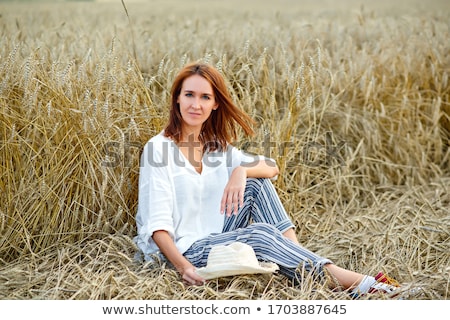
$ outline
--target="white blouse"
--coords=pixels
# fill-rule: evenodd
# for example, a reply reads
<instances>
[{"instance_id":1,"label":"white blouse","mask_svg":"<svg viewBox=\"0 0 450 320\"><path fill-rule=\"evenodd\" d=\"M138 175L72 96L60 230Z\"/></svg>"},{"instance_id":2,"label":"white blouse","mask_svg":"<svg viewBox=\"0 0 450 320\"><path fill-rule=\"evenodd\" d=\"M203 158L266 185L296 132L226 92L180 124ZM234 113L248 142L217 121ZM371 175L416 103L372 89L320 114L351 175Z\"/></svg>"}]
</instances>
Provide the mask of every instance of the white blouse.
<instances>
[{"instance_id":1,"label":"white blouse","mask_svg":"<svg viewBox=\"0 0 450 320\"><path fill-rule=\"evenodd\" d=\"M264 157L247 154L230 145L226 152L213 152L205 153L202 159L202 172L198 173L172 140L164 136L162 132L149 140L144 147L141 157L139 183L138 207L136 216L137 234L134 240L139 248L144 254L146 260L150 259L150 255L160 250L152 239L153 232L160 230L166 230L173 239L178 250L183 254L195 241L213 233L221 233L224 222L224 215L220 213L220 204L224 189L233 170L241 164L254 162Z\"/></svg>"}]
</instances>

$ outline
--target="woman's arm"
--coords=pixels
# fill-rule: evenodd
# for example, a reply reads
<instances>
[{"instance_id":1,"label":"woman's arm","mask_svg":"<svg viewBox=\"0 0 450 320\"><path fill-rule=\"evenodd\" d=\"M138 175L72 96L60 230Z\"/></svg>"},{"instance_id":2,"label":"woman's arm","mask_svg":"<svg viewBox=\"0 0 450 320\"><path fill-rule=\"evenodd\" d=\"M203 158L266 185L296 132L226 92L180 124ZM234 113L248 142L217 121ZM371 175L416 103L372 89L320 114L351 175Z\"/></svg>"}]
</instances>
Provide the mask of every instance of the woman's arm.
<instances>
[{"instance_id":1,"label":"woman's arm","mask_svg":"<svg viewBox=\"0 0 450 320\"><path fill-rule=\"evenodd\" d=\"M193 285L202 285L205 281L203 278L196 274L195 270L196 268L180 253L173 240L167 231L163 230L159 230L154 232L152 236L153 240L157 245L168 260L173 264L176 269L181 275L183 280Z\"/></svg>"},{"instance_id":2,"label":"woman's arm","mask_svg":"<svg viewBox=\"0 0 450 320\"><path fill-rule=\"evenodd\" d=\"M238 213L238 209L243 206L244 198L244 194L247 178L273 178L279 174L279 170L275 162L268 160L261 160L250 163L239 166L234 169L226 186L224 192L221 202L221 207L220 212L224 213L228 216Z\"/></svg>"},{"instance_id":3,"label":"woman's arm","mask_svg":"<svg viewBox=\"0 0 450 320\"><path fill-rule=\"evenodd\" d=\"M272 160L267 159L265 160L261 160L250 163L245 164L240 167L242 167L246 169L246 178L272 178L276 177L279 173L279 169L275 162Z\"/></svg>"}]
</instances>

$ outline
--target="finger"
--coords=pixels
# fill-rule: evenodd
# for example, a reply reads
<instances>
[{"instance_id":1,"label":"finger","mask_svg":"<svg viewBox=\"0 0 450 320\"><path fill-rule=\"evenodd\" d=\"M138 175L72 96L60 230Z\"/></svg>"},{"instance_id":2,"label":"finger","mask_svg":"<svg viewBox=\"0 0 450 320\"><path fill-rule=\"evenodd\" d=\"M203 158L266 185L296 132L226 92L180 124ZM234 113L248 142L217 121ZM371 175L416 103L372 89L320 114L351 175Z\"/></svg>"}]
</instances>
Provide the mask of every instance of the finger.
<instances>
[{"instance_id":1,"label":"finger","mask_svg":"<svg viewBox=\"0 0 450 320\"><path fill-rule=\"evenodd\" d=\"M188 285L192 285L193 283L192 284L192 279L186 275L183 275L182 279L185 284Z\"/></svg>"},{"instance_id":2,"label":"finger","mask_svg":"<svg viewBox=\"0 0 450 320\"><path fill-rule=\"evenodd\" d=\"M230 201L227 203L226 214L228 217L231 216L233 205L232 201Z\"/></svg>"},{"instance_id":3,"label":"finger","mask_svg":"<svg viewBox=\"0 0 450 320\"><path fill-rule=\"evenodd\" d=\"M206 282L207 281L203 278L197 275L196 274L196 278L195 280L197 285L204 285Z\"/></svg>"},{"instance_id":4,"label":"finger","mask_svg":"<svg viewBox=\"0 0 450 320\"><path fill-rule=\"evenodd\" d=\"M233 207L234 211L233 209L235 215L237 215L239 207L239 194L237 193L236 192L233 196Z\"/></svg>"},{"instance_id":5,"label":"finger","mask_svg":"<svg viewBox=\"0 0 450 320\"><path fill-rule=\"evenodd\" d=\"M244 205L244 194L242 191L239 196L239 206L241 209Z\"/></svg>"},{"instance_id":6,"label":"finger","mask_svg":"<svg viewBox=\"0 0 450 320\"><path fill-rule=\"evenodd\" d=\"M224 192L223 196L222 197L220 211L221 214L225 213L225 210L227 206L227 199L228 197L227 192Z\"/></svg>"},{"instance_id":7,"label":"finger","mask_svg":"<svg viewBox=\"0 0 450 320\"><path fill-rule=\"evenodd\" d=\"M193 274L189 274L192 272L189 272L183 276L183 279L190 285L204 285L206 281L206 280L196 274L194 270L194 272Z\"/></svg>"},{"instance_id":8,"label":"finger","mask_svg":"<svg viewBox=\"0 0 450 320\"><path fill-rule=\"evenodd\" d=\"M189 285L201 285L205 282L203 281L199 281L194 279L190 277L186 277L183 279L186 284Z\"/></svg>"},{"instance_id":9,"label":"finger","mask_svg":"<svg viewBox=\"0 0 450 320\"><path fill-rule=\"evenodd\" d=\"M230 216L232 211L233 203L232 195L229 195L231 194L227 192L226 199L225 212L227 217L229 217Z\"/></svg>"}]
</instances>

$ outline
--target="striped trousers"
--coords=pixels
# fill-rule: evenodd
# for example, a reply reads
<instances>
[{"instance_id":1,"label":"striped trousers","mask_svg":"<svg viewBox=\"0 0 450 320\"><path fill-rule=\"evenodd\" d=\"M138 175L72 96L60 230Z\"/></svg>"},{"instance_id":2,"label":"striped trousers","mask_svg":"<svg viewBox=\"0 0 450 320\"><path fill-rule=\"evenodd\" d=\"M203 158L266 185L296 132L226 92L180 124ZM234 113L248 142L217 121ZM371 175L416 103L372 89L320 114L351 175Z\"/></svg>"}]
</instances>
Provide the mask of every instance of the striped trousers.
<instances>
[{"instance_id":1,"label":"striped trousers","mask_svg":"<svg viewBox=\"0 0 450 320\"><path fill-rule=\"evenodd\" d=\"M206 266L209 252L214 245L227 245L237 241L250 245L254 250L258 260L275 263L280 267L279 272L298 284L301 280L303 269L320 277L323 273L323 266L333 261L322 257L297 244L284 236L283 232L294 227L285 210L272 183L269 179L248 179L244 195L244 204L237 215L225 216L225 221L222 233L215 233L197 241L183 254L197 268Z\"/></svg>"}]
</instances>

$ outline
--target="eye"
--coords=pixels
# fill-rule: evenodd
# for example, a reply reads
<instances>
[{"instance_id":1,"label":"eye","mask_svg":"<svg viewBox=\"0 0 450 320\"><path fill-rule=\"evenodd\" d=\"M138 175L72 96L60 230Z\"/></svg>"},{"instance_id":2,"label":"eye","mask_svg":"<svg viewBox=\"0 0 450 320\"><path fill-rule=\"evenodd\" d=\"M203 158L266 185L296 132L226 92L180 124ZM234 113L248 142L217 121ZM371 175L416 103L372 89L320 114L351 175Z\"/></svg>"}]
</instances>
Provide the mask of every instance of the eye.
<instances>
[{"instance_id":1,"label":"eye","mask_svg":"<svg viewBox=\"0 0 450 320\"><path fill-rule=\"evenodd\" d=\"M212 98L208 95L203 95L202 98L206 100L210 100Z\"/></svg>"},{"instance_id":2,"label":"eye","mask_svg":"<svg viewBox=\"0 0 450 320\"><path fill-rule=\"evenodd\" d=\"M186 95L184 96L188 97L192 97L194 95L192 93L188 92L184 94Z\"/></svg>"}]
</instances>

